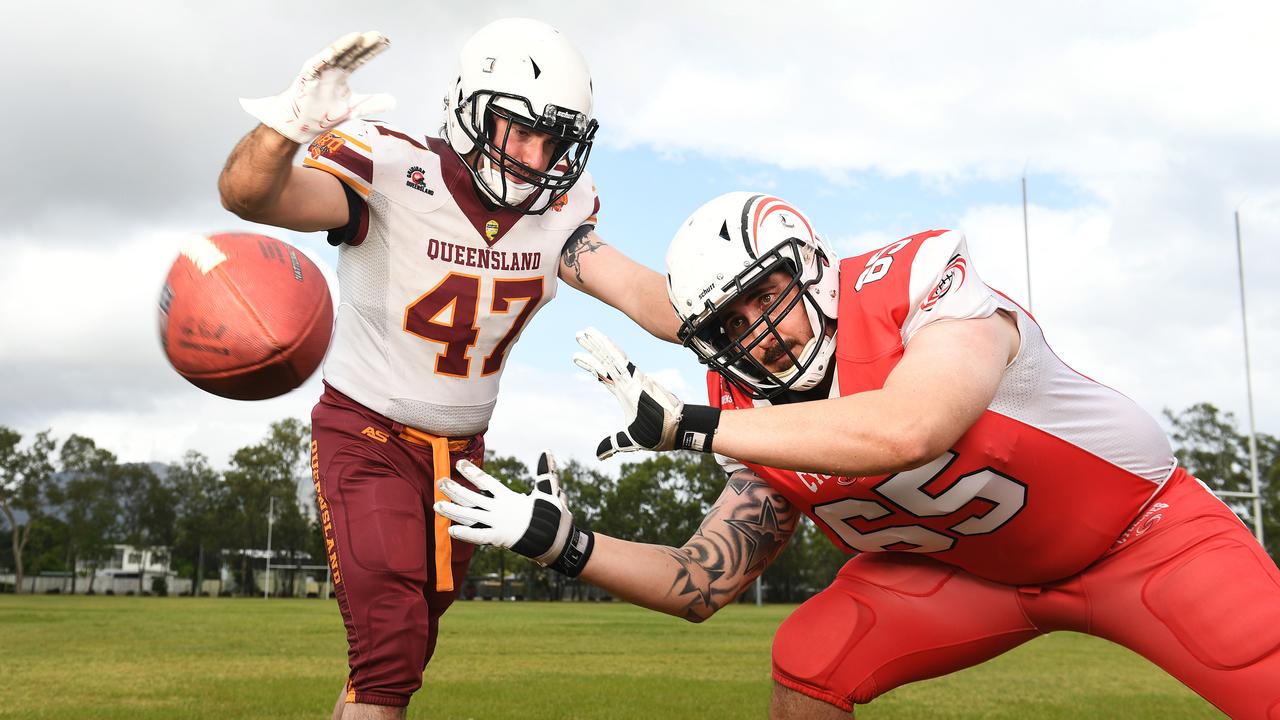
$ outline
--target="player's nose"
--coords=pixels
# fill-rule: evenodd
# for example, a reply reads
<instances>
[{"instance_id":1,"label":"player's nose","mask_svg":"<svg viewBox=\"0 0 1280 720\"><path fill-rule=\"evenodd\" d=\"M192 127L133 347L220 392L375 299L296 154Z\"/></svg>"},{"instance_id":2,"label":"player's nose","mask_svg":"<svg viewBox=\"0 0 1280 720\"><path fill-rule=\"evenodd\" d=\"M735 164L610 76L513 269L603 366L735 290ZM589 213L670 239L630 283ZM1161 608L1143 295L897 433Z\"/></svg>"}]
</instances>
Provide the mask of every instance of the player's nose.
<instances>
[{"instance_id":1,"label":"player's nose","mask_svg":"<svg viewBox=\"0 0 1280 720\"><path fill-rule=\"evenodd\" d=\"M761 338L758 347L765 348L777 342L773 333L767 333L767 323L760 320L763 313L754 310L746 312L747 330L743 338L743 342L751 342L763 335L766 337Z\"/></svg>"},{"instance_id":2,"label":"player's nose","mask_svg":"<svg viewBox=\"0 0 1280 720\"><path fill-rule=\"evenodd\" d=\"M522 164L540 171L545 171L550 161L552 143L549 138L539 137L522 144L519 148L517 158Z\"/></svg>"}]
</instances>

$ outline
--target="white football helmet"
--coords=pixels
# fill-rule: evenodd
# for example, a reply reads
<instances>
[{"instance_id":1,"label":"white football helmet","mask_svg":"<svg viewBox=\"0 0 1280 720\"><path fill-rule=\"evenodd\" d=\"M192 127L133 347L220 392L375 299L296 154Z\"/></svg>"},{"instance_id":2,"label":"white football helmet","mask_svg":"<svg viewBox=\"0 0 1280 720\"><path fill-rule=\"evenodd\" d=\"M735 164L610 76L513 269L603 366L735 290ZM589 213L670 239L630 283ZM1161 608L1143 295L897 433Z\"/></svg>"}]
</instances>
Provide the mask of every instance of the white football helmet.
<instances>
[{"instance_id":1,"label":"white football helmet","mask_svg":"<svg viewBox=\"0 0 1280 720\"><path fill-rule=\"evenodd\" d=\"M461 49L458 79L445 99L444 137L461 157L478 148L476 156L466 163L479 189L496 205L529 214L543 213L572 188L583 172L598 124L591 116L593 99L591 78L584 58L559 32L545 23L521 17L495 21L474 34ZM531 168L506 153L507 134L495 138L494 114L554 137L558 143L549 168ZM528 198L541 191L531 203Z\"/></svg>"},{"instance_id":2,"label":"white football helmet","mask_svg":"<svg viewBox=\"0 0 1280 720\"><path fill-rule=\"evenodd\" d=\"M786 202L770 195L738 191L717 197L694 212L675 235L667 253L668 295L682 323L678 336L699 358L752 398L770 398L788 390L808 390L822 381L831 365L836 340L826 330L837 314L838 268L835 257L804 214ZM771 306L734 340L722 328L720 312L752 286L779 269L790 273L791 280ZM796 356L778 334L776 324L797 306L803 304L815 336ZM751 350L773 335L793 364L783 372L773 373L751 355Z\"/></svg>"}]
</instances>

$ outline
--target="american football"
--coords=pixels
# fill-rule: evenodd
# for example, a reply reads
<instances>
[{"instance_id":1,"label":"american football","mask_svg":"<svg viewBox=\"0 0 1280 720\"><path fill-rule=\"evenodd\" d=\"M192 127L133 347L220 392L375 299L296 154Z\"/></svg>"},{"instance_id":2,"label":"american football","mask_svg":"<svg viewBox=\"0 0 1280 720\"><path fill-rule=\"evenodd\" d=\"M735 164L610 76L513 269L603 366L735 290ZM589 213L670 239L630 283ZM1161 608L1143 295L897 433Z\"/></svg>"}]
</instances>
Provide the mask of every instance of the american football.
<instances>
[{"instance_id":1,"label":"american football","mask_svg":"<svg viewBox=\"0 0 1280 720\"><path fill-rule=\"evenodd\" d=\"M316 265L299 250L285 242L259 234L225 233L193 237L185 243L168 274L159 300L160 340L167 358L177 372L197 387L216 395L239 400L259 400L279 396L301 385L317 368L327 349L333 321L333 307L328 285Z\"/></svg>"}]
</instances>

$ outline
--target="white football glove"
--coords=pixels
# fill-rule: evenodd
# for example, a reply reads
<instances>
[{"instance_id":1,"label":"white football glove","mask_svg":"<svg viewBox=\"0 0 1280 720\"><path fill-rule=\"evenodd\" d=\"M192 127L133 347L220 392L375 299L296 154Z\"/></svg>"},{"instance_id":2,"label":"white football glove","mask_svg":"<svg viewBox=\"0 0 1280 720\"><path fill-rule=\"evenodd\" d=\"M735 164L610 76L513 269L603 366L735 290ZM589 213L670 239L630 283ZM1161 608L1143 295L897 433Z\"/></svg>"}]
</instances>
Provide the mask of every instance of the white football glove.
<instances>
[{"instance_id":1,"label":"white football glove","mask_svg":"<svg viewBox=\"0 0 1280 720\"><path fill-rule=\"evenodd\" d=\"M474 544L504 547L571 576L577 576L595 544L590 532L576 528L559 487L554 458L549 452L540 455L533 489L528 495L515 492L467 460L459 460L456 467L480 492L473 491L445 477L438 481L442 491L452 502L441 501L434 504L434 511L457 523L448 530L453 538Z\"/></svg>"},{"instance_id":2,"label":"white football glove","mask_svg":"<svg viewBox=\"0 0 1280 720\"><path fill-rule=\"evenodd\" d=\"M626 428L603 439L598 445L597 456L603 460L618 452L628 452L643 449L658 451L685 449L709 452L719 419L720 409L697 405L687 405L656 381L637 369L613 341L596 329L590 327L576 335L578 343L589 352L573 354L574 363L591 373L613 393L622 407L627 423Z\"/></svg>"},{"instance_id":3,"label":"white football glove","mask_svg":"<svg viewBox=\"0 0 1280 720\"><path fill-rule=\"evenodd\" d=\"M285 137L305 146L316 137L345 121L388 111L396 106L394 98L387 94L353 94L347 83L348 75L388 47L390 40L376 31L347 34L304 63L298 76L288 89L276 96L253 99L240 98L241 106L250 114Z\"/></svg>"}]
</instances>

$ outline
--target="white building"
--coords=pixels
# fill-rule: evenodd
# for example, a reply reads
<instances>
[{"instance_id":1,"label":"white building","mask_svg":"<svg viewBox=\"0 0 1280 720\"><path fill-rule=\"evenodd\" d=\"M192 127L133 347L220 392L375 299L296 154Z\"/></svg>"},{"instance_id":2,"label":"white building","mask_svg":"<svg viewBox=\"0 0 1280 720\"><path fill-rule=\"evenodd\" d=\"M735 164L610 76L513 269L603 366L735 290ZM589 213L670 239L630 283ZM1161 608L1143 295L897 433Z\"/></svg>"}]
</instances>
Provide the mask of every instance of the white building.
<instances>
[{"instance_id":1,"label":"white building","mask_svg":"<svg viewBox=\"0 0 1280 720\"><path fill-rule=\"evenodd\" d=\"M94 594L136 595L141 593L159 594L163 585L163 593L172 595L190 592L191 581L187 578L178 579L169 567L170 558L167 547L138 549L128 545L113 545L110 557L96 565L90 562L78 561L74 574L66 571L31 574L24 576L22 592L32 594L61 593L86 594L92 586ZM0 585L12 585L15 579L13 574L0 575ZM143 575L139 586L139 574Z\"/></svg>"}]
</instances>

